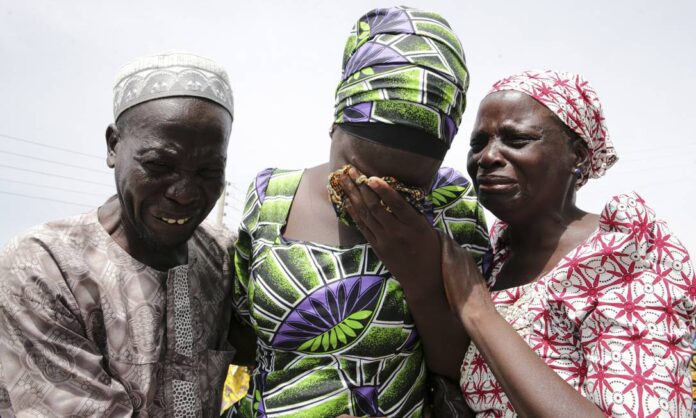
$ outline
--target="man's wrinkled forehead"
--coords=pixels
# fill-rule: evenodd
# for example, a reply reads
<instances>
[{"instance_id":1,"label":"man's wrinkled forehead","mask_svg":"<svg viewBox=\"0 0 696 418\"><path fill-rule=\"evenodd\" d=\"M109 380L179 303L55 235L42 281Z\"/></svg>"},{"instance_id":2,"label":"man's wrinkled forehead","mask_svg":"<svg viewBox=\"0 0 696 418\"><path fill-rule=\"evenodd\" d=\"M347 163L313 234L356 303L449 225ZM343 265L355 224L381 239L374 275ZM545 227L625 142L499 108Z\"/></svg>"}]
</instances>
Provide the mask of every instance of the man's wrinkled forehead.
<instances>
[{"instance_id":1,"label":"man's wrinkled forehead","mask_svg":"<svg viewBox=\"0 0 696 418\"><path fill-rule=\"evenodd\" d=\"M203 131L222 132L231 130L232 119L227 110L218 104L209 100L195 97L166 97L141 103L126 110L115 120L119 128L166 131L180 130Z\"/></svg>"}]
</instances>

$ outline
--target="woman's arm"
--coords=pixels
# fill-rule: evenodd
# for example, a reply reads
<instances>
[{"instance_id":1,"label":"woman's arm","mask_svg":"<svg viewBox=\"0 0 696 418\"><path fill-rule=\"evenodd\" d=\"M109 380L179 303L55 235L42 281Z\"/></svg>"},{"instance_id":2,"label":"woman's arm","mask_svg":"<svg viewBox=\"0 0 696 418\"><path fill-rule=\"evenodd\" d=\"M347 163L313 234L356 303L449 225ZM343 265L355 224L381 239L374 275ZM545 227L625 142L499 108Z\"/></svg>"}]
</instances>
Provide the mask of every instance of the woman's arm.
<instances>
[{"instance_id":1,"label":"woman's arm","mask_svg":"<svg viewBox=\"0 0 696 418\"><path fill-rule=\"evenodd\" d=\"M437 243L437 232L387 184L378 178L371 178L363 185L358 185L349 179L343 178L342 183L350 202L347 209L381 259L402 284L424 346L429 367L437 372L452 378L456 377L467 345L467 333L476 345L520 416L548 417L582 417L603 416L601 410L569 385L539 358L519 335L497 312L492 302L484 279L471 255L446 236ZM433 256L433 250L442 247L442 255ZM434 260L441 260L441 267L434 266ZM353 179L358 177L351 172Z\"/></svg>"},{"instance_id":2,"label":"woman's arm","mask_svg":"<svg viewBox=\"0 0 696 418\"><path fill-rule=\"evenodd\" d=\"M536 354L520 336L495 309L485 282L479 273L473 258L464 250L458 247L452 240L445 238L443 242L443 279L448 300L484 359L520 416L545 417L600 417L604 416L600 409L568 384L545 363Z\"/></svg>"}]
</instances>

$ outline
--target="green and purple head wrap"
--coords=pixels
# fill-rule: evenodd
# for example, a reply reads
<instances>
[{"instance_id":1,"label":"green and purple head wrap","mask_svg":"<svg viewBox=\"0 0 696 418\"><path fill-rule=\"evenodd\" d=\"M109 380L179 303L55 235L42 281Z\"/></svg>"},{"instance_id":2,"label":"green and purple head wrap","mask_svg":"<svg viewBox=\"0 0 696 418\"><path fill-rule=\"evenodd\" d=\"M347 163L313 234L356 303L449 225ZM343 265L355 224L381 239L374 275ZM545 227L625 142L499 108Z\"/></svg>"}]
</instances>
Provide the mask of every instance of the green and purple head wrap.
<instances>
[{"instance_id":1,"label":"green and purple head wrap","mask_svg":"<svg viewBox=\"0 0 696 418\"><path fill-rule=\"evenodd\" d=\"M444 157L458 129L465 106L469 77L461 44L445 19L435 13L404 7L394 7L372 10L360 18L352 30L344 51L342 80L336 90L335 123L352 125L356 124L362 125L376 122L403 126L421 131L425 134L414 140L407 135L392 136L387 145L416 152L440 159Z\"/></svg>"}]
</instances>

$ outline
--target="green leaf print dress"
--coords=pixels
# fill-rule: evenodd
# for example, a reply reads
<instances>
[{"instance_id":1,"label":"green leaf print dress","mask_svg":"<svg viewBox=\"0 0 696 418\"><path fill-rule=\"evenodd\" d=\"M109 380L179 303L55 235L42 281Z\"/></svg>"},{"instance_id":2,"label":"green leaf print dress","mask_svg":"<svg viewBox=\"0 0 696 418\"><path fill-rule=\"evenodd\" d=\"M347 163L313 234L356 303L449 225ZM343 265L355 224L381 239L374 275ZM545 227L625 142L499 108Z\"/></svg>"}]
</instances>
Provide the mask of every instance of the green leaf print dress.
<instances>
[{"instance_id":1,"label":"green leaf print dress","mask_svg":"<svg viewBox=\"0 0 696 418\"><path fill-rule=\"evenodd\" d=\"M267 169L257 175L248 192L235 255L236 279L234 300L238 313L254 327L258 338L257 367L253 372L248 394L227 416L324 418L347 414L360 416L421 417L424 403L426 370L421 345L401 287L366 243L343 248L302 241L286 240L281 235L304 170L288 170ZM456 170L441 168L431 194L432 209L427 215L436 227L451 236L475 255L479 262L489 245L483 211L476 199L471 184Z\"/></svg>"}]
</instances>

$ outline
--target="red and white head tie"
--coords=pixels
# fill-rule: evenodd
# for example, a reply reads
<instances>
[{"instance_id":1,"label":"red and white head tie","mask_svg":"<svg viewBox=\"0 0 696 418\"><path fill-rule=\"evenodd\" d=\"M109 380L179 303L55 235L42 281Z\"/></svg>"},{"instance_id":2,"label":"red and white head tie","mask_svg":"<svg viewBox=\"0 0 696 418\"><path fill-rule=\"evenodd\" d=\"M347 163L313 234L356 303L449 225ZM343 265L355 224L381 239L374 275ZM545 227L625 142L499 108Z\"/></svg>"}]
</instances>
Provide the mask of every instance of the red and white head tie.
<instances>
[{"instance_id":1,"label":"red and white head tie","mask_svg":"<svg viewBox=\"0 0 696 418\"><path fill-rule=\"evenodd\" d=\"M531 70L504 78L494 83L489 93L506 90L512 90L524 93L532 97L552 111L585 142L590 152L590 167L588 171L583 172L577 184L578 188L585 184L589 178L599 178L617 161L618 157L609 136L600 101L594 89L582 76L572 73L547 70Z\"/></svg>"}]
</instances>

